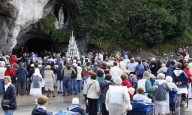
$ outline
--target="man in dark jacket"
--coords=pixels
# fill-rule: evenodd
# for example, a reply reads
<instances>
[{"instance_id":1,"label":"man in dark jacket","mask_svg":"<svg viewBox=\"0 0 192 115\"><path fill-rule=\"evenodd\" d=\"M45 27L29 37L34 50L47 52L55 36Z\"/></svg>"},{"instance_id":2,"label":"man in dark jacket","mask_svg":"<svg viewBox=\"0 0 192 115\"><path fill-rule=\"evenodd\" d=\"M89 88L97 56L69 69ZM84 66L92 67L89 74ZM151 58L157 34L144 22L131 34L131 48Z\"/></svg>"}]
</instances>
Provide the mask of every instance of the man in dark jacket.
<instances>
[{"instance_id":1,"label":"man in dark jacket","mask_svg":"<svg viewBox=\"0 0 192 115\"><path fill-rule=\"evenodd\" d=\"M113 81L111 81L112 76L109 74L108 73L105 77L105 79L102 83L101 87L101 91L102 105L102 115L109 115L109 113L106 109L105 103L106 95L107 92L109 88L109 85L113 85L114 84Z\"/></svg>"},{"instance_id":2,"label":"man in dark jacket","mask_svg":"<svg viewBox=\"0 0 192 115\"><path fill-rule=\"evenodd\" d=\"M24 63L21 62L19 66L21 66L17 69L16 76L17 84L18 92L17 93L23 96L25 93L26 95L26 89L27 75L28 74L26 69L22 66L24 66Z\"/></svg>"},{"instance_id":3,"label":"man in dark jacket","mask_svg":"<svg viewBox=\"0 0 192 115\"><path fill-rule=\"evenodd\" d=\"M16 101L16 92L15 87L11 82L11 78L10 76L6 76L4 79L5 86L5 90L2 100L1 105L3 110L5 114L6 115L13 115L14 110L17 108Z\"/></svg>"},{"instance_id":4,"label":"man in dark jacket","mask_svg":"<svg viewBox=\"0 0 192 115\"><path fill-rule=\"evenodd\" d=\"M26 68L28 64L28 60L26 56L26 53L23 53L21 59L19 61L20 64L21 62L25 64L24 65Z\"/></svg>"},{"instance_id":5,"label":"man in dark jacket","mask_svg":"<svg viewBox=\"0 0 192 115\"><path fill-rule=\"evenodd\" d=\"M71 83L72 87L72 93L73 91L75 96L76 95L78 94L77 89L77 85L76 81L77 75L77 65L76 60L73 60L72 68L76 71L74 72L73 72L71 77L72 85Z\"/></svg>"},{"instance_id":6,"label":"man in dark jacket","mask_svg":"<svg viewBox=\"0 0 192 115\"><path fill-rule=\"evenodd\" d=\"M168 67L166 75L168 76L172 76L173 74L173 72L176 68L174 59L173 61L172 59L169 63L169 67Z\"/></svg>"},{"instance_id":7,"label":"man in dark jacket","mask_svg":"<svg viewBox=\"0 0 192 115\"><path fill-rule=\"evenodd\" d=\"M149 66L150 66L151 73L156 76L157 75L157 71L158 71L160 66L159 65L157 61L156 61L154 57L153 59L152 57L151 62Z\"/></svg>"},{"instance_id":8,"label":"man in dark jacket","mask_svg":"<svg viewBox=\"0 0 192 115\"><path fill-rule=\"evenodd\" d=\"M56 70L57 78L57 89L58 95L59 93L62 94L63 92L63 76L62 71L64 67L63 64L63 62L61 62L60 61L59 66Z\"/></svg>"}]
</instances>

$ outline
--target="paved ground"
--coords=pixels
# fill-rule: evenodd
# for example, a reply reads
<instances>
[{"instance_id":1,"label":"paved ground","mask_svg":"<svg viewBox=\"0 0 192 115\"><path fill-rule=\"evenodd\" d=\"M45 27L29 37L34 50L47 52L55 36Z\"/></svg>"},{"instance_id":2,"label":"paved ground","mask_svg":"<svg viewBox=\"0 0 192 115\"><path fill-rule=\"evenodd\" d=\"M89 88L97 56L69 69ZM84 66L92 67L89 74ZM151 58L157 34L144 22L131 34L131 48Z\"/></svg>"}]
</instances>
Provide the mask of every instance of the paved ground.
<instances>
[{"instance_id":1,"label":"paved ground","mask_svg":"<svg viewBox=\"0 0 192 115\"><path fill-rule=\"evenodd\" d=\"M70 96L66 96L64 97L60 94L53 98L54 97L49 98L49 103L48 101L47 109L52 112L55 112L61 110L66 110L66 109L71 103L72 98L76 97L80 98L80 102L83 108L84 108L83 95L81 94L73 96L74 95ZM14 115L31 115L31 112L33 107L35 103L34 98L31 96L18 96L17 99L17 103L18 107L16 111L15 110ZM3 115L3 112L1 108L0 111L0 115ZM1 101L1 96L0 99Z\"/></svg>"},{"instance_id":2,"label":"paved ground","mask_svg":"<svg viewBox=\"0 0 192 115\"><path fill-rule=\"evenodd\" d=\"M73 97L77 97L80 98L80 102L83 108L85 107L83 97L83 95L81 94L74 96L68 96L64 97L60 95L57 95L54 99L53 97L49 98L49 102L47 106L47 109L50 111L55 112L61 110L66 110L67 106L70 104ZM34 105L34 98L30 96L18 96L17 98L18 108L15 112L14 115L31 115L31 112ZM191 115L192 113L192 100L190 100L189 103L189 107L187 109L183 109L181 112L181 115ZM3 115L3 112L0 108L0 115ZM1 101L1 96L0 99Z\"/></svg>"}]
</instances>

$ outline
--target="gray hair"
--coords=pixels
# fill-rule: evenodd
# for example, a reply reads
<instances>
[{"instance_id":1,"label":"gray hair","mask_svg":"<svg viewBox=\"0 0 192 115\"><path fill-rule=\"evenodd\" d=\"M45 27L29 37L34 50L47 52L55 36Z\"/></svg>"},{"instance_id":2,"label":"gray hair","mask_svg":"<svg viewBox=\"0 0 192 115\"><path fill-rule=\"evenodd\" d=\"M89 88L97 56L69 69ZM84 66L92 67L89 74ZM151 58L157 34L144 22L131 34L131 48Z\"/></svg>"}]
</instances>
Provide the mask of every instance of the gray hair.
<instances>
[{"instance_id":1,"label":"gray hair","mask_svg":"<svg viewBox=\"0 0 192 115\"><path fill-rule=\"evenodd\" d=\"M151 61L155 61L156 59L155 58L151 58Z\"/></svg>"},{"instance_id":2,"label":"gray hair","mask_svg":"<svg viewBox=\"0 0 192 115\"><path fill-rule=\"evenodd\" d=\"M72 100L72 104L79 104L79 99L77 98L73 98Z\"/></svg>"},{"instance_id":3,"label":"gray hair","mask_svg":"<svg viewBox=\"0 0 192 115\"><path fill-rule=\"evenodd\" d=\"M166 81L168 82L172 82L173 80L171 76L166 76Z\"/></svg>"},{"instance_id":4,"label":"gray hair","mask_svg":"<svg viewBox=\"0 0 192 115\"><path fill-rule=\"evenodd\" d=\"M9 76L5 76L4 81L5 79L8 80L10 83L11 81L11 77Z\"/></svg>"},{"instance_id":5,"label":"gray hair","mask_svg":"<svg viewBox=\"0 0 192 115\"><path fill-rule=\"evenodd\" d=\"M163 73L159 73L157 76L157 79L165 79L165 75Z\"/></svg>"},{"instance_id":6,"label":"gray hair","mask_svg":"<svg viewBox=\"0 0 192 115\"><path fill-rule=\"evenodd\" d=\"M122 79L119 77L115 78L115 82L114 80L115 84L121 85L122 83Z\"/></svg>"},{"instance_id":7,"label":"gray hair","mask_svg":"<svg viewBox=\"0 0 192 115\"><path fill-rule=\"evenodd\" d=\"M149 74L151 73L149 71L145 71L143 74L143 78L149 78L151 76Z\"/></svg>"}]
</instances>

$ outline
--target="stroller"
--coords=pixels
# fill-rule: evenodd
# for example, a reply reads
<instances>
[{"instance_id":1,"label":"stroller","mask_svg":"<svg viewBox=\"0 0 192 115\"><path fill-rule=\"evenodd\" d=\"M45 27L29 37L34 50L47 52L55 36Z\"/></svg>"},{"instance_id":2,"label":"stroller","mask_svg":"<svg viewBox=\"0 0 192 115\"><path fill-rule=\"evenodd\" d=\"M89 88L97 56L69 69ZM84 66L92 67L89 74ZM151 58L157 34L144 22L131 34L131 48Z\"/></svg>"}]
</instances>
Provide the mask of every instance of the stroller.
<instances>
[{"instance_id":1,"label":"stroller","mask_svg":"<svg viewBox=\"0 0 192 115\"><path fill-rule=\"evenodd\" d=\"M153 115L154 113L154 104L152 103L148 103L141 101L131 101L132 109L131 111L128 111L127 115Z\"/></svg>"},{"instance_id":2,"label":"stroller","mask_svg":"<svg viewBox=\"0 0 192 115\"><path fill-rule=\"evenodd\" d=\"M180 115L180 109L177 107L179 107L178 104L178 94L176 90L174 89L172 89L169 93L169 101L170 109L171 113L176 115Z\"/></svg>"}]
</instances>

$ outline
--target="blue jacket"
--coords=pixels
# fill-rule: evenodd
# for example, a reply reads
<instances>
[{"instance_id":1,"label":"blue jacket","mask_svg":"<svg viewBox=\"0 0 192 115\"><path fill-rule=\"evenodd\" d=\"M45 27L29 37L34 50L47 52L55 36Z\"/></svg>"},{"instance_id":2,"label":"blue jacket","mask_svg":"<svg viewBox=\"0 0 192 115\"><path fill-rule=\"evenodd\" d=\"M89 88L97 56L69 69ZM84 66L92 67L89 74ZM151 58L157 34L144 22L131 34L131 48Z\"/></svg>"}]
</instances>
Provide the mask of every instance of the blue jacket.
<instances>
[{"instance_id":1,"label":"blue jacket","mask_svg":"<svg viewBox=\"0 0 192 115\"><path fill-rule=\"evenodd\" d=\"M188 78L186 74L185 74L183 70L176 68L173 72L172 79L173 77L173 81L174 83L181 82L182 84L176 86L179 88L183 88L188 87Z\"/></svg>"},{"instance_id":2,"label":"blue jacket","mask_svg":"<svg viewBox=\"0 0 192 115\"><path fill-rule=\"evenodd\" d=\"M97 78L100 88L103 86L101 86L103 81L105 80L104 77L102 77L98 76Z\"/></svg>"},{"instance_id":3,"label":"blue jacket","mask_svg":"<svg viewBox=\"0 0 192 115\"><path fill-rule=\"evenodd\" d=\"M61 63L57 69L56 68L57 80L63 80L63 74L62 73L63 67Z\"/></svg>"},{"instance_id":4,"label":"blue jacket","mask_svg":"<svg viewBox=\"0 0 192 115\"><path fill-rule=\"evenodd\" d=\"M80 107L80 105L76 104L71 104L68 108L69 111L76 112L80 114L81 115L86 115L85 110Z\"/></svg>"},{"instance_id":5,"label":"blue jacket","mask_svg":"<svg viewBox=\"0 0 192 115\"><path fill-rule=\"evenodd\" d=\"M137 75L143 75L144 71L145 71L144 66L142 63L140 65L139 63L136 67L136 71L135 69Z\"/></svg>"},{"instance_id":6,"label":"blue jacket","mask_svg":"<svg viewBox=\"0 0 192 115\"><path fill-rule=\"evenodd\" d=\"M56 61L56 65L59 65L62 60L63 62L62 58L57 58Z\"/></svg>"},{"instance_id":7,"label":"blue jacket","mask_svg":"<svg viewBox=\"0 0 192 115\"><path fill-rule=\"evenodd\" d=\"M16 93L15 86L12 84L11 84L4 93L1 104L3 110L15 110L17 108L16 99ZM11 101L7 104L11 106L9 108L4 106L3 104L3 100L9 100Z\"/></svg>"},{"instance_id":8,"label":"blue jacket","mask_svg":"<svg viewBox=\"0 0 192 115\"><path fill-rule=\"evenodd\" d=\"M50 112L49 112L46 110L42 108L37 104L38 105L35 105L32 111L31 115L54 115Z\"/></svg>"},{"instance_id":9,"label":"blue jacket","mask_svg":"<svg viewBox=\"0 0 192 115\"><path fill-rule=\"evenodd\" d=\"M26 69L23 67L19 67L17 70L16 74L17 82L20 83L25 83L27 78L27 74L28 74Z\"/></svg>"},{"instance_id":10,"label":"blue jacket","mask_svg":"<svg viewBox=\"0 0 192 115\"><path fill-rule=\"evenodd\" d=\"M166 76L173 76L173 71L177 68L175 66L170 64L170 65L167 70Z\"/></svg>"}]
</instances>

